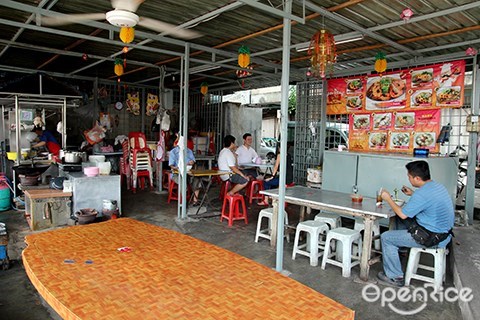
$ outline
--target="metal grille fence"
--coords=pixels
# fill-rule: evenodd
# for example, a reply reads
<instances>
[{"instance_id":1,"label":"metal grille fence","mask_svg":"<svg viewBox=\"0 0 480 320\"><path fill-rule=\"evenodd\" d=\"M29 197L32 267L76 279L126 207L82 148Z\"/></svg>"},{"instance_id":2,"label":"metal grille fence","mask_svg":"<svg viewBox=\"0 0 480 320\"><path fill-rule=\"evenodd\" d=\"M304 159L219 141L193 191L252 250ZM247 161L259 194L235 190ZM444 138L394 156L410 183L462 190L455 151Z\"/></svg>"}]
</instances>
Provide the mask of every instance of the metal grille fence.
<instances>
[{"instance_id":1,"label":"metal grille fence","mask_svg":"<svg viewBox=\"0 0 480 320\"><path fill-rule=\"evenodd\" d=\"M213 132L214 134L215 153L219 152L221 148L219 149L221 137L223 119L222 98L223 93L220 91L209 91L208 95L197 94L189 96L189 112L188 116L189 130L197 131L201 135L206 136L208 132Z\"/></svg>"},{"instance_id":2,"label":"metal grille fence","mask_svg":"<svg viewBox=\"0 0 480 320\"><path fill-rule=\"evenodd\" d=\"M148 140L157 140L157 138L151 130L151 125L156 116L146 116L147 94L150 93L158 96L159 88L149 88L131 85L126 86L109 83L99 83L98 88L98 104L99 112L107 113L111 116L112 122L112 126L111 130L107 132L107 138L112 139L119 135L128 135L129 132L137 131L144 132ZM135 115L128 111L126 103L129 94L132 95L138 93L140 108L140 115ZM115 108L116 102L121 102L124 107L120 110ZM99 119L100 115L94 115L94 119Z\"/></svg>"},{"instance_id":3,"label":"metal grille fence","mask_svg":"<svg viewBox=\"0 0 480 320\"><path fill-rule=\"evenodd\" d=\"M295 120L294 158L294 180L296 184L306 185L307 169L320 165L321 157L321 139L320 126L322 115L322 103L323 85L321 81L311 81L297 84L297 96Z\"/></svg>"}]
</instances>

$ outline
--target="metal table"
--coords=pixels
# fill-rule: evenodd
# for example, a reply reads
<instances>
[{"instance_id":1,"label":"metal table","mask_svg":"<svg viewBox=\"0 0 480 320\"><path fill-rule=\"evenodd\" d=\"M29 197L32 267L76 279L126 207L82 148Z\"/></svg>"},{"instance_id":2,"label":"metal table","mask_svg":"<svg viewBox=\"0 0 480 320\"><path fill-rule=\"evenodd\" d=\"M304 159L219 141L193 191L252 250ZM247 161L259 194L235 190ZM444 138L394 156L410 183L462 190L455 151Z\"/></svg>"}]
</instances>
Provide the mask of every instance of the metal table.
<instances>
[{"instance_id":1,"label":"metal table","mask_svg":"<svg viewBox=\"0 0 480 320\"><path fill-rule=\"evenodd\" d=\"M190 170L187 174L190 176L194 177L203 178L208 178L207 181L201 180L202 187L203 191L203 195L195 215L198 215L199 212L201 207L205 204L206 206L210 206L210 200L208 196L208 193L211 187L212 183L212 177L230 173L230 171L214 170Z\"/></svg>"},{"instance_id":2,"label":"metal table","mask_svg":"<svg viewBox=\"0 0 480 320\"><path fill-rule=\"evenodd\" d=\"M388 205L376 206L376 199L364 197L362 203L354 203L351 201L350 194L325 190L308 188L303 186L296 186L285 189L285 202L302 206L301 214L304 214L306 208L324 210L343 215L349 215L355 217L363 217L365 228L361 259L360 262L360 278L367 282L370 265L379 261L379 257L371 259L372 233L373 224L376 219L394 217L395 214ZM277 231L279 189L261 191L262 194L273 198L272 236L271 241L271 246L276 246L276 242L278 234Z\"/></svg>"},{"instance_id":3,"label":"metal table","mask_svg":"<svg viewBox=\"0 0 480 320\"><path fill-rule=\"evenodd\" d=\"M109 175L100 175L93 177L88 177L81 172L71 172L66 174L68 180L72 181L73 195L73 212L75 212L85 208L93 208L102 213L103 205L103 200L116 200L118 205L119 212L121 213L121 192L120 175L111 174Z\"/></svg>"},{"instance_id":4,"label":"metal table","mask_svg":"<svg viewBox=\"0 0 480 320\"><path fill-rule=\"evenodd\" d=\"M196 162L203 161L207 161L208 163L208 169L212 169L212 162L215 160L215 156L201 155L195 155L195 158Z\"/></svg>"}]
</instances>

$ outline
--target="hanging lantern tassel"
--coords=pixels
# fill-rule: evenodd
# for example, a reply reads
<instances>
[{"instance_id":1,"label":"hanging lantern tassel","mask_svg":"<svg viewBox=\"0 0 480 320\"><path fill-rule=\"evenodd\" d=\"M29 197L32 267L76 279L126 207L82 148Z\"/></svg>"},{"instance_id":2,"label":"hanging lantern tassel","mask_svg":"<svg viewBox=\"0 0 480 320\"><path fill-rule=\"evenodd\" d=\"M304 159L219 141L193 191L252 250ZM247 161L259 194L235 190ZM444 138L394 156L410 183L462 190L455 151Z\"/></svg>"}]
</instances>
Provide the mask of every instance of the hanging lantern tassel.
<instances>
[{"instance_id":1,"label":"hanging lantern tassel","mask_svg":"<svg viewBox=\"0 0 480 320\"><path fill-rule=\"evenodd\" d=\"M207 94L208 90L208 83L206 82L202 82L200 86L200 92L205 96Z\"/></svg>"},{"instance_id":2,"label":"hanging lantern tassel","mask_svg":"<svg viewBox=\"0 0 480 320\"><path fill-rule=\"evenodd\" d=\"M242 68L246 68L250 63L250 54L251 54L250 50L247 46L243 45L239 48L238 53L238 65Z\"/></svg>"},{"instance_id":3,"label":"hanging lantern tassel","mask_svg":"<svg viewBox=\"0 0 480 320\"><path fill-rule=\"evenodd\" d=\"M381 52L378 52L375 57L375 62L374 67L375 71L379 73L380 77L382 74L382 73L386 71L387 67L387 62L385 53Z\"/></svg>"},{"instance_id":4,"label":"hanging lantern tassel","mask_svg":"<svg viewBox=\"0 0 480 320\"><path fill-rule=\"evenodd\" d=\"M123 67L122 60L118 58L116 58L114 64L115 62L114 69L114 73L119 77L124 74L124 69Z\"/></svg>"}]
</instances>

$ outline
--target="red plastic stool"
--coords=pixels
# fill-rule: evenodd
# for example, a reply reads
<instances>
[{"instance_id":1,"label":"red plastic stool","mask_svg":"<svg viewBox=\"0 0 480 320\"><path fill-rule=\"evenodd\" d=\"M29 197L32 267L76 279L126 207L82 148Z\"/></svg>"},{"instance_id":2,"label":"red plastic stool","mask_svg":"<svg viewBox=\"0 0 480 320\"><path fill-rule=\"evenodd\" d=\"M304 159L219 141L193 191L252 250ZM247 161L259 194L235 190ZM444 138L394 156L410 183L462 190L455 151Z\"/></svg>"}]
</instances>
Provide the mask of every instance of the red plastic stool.
<instances>
[{"instance_id":1,"label":"red plastic stool","mask_svg":"<svg viewBox=\"0 0 480 320\"><path fill-rule=\"evenodd\" d=\"M169 188L169 184L170 170L168 170L164 169L162 172L162 187L163 189L167 189Z\"/></svg>"},{"instance_id":2,"label":"red plastic stool","mask_svg":"<svg viewBox=\"0 0 480 320\"><path fill-rule=\"evenodd\" d=\"M168 185L169 183L168 190L168 196L167 203L170 203L172 199L173 200L177 200L179 199L178 184L172 179L170 175L169 176ZM190 197L190 188L191 187L187 186L187 199L191 198Z\"/></svg>"},{"instance_id":3,"label":"red plastic stool","mask_svg":"<svg viewBox=\"0 0 480 320\"><path fill-rule=\"evenodd\" d=\"M245 202L243 196L239 194L231 195L227 193L224 199L220 221L222 222L224 218L228 220L228 226L231 227L234 220L244 220L246 225L248 224L247 213ZM227 209L227 203L228 205L228 212Z\"/></svg>"},{"instance_id":4,"label":"red plastic stool","mask_svg":"<svg viewBox=\"0 0 480 320\"><path fill-rule=\"evenodd\" d=\"M263 187L263 182L259 180L251 180L247 186L247 190L246 194L249 201L249 204L252 204L254 198L255 199L261 199L263 202L264 196L259 192L265 189Z\"/></svg>"},{"instance_id":5,"label":"red plastic stool","mask_svg":"<svg viewBox=\"0 0 480 320\"><path fill-rule=\"evenodd\" d=\"M220 200L224 200L225 195L230 189L232 185L233 184L229 181L231 180L225 180L227 181L222 181L219 197Z\"/></svg>"},{"instance_id":6,"label":"red plastic stool","mask_svg":"<svg viewBox=\"0 0 480 320\"><path fill-rule=\"evenodd\" d=\"M139 188L142 190L144 190L146 185L145 181L149 181L150 183L150 173L146 170L142 170L137 172L137 179L139 183ZM153 190L153 185L150 185L150 189ZM136 192L135 188L132 187L134 193Z\"/></svg>"},{"instance_id":7,"label":"red plastic stool","mask_svg":"<svg viewBox=\"0 0 480 320\"><path fill-rule=\"evenodd\" d=\"M219 175L215 175L217 176L212 176L212 185L215 184L222 184L222 180ZM212 167L212 170L219 170L219 168L217 167Z\"/></svg>"}]
</instances>

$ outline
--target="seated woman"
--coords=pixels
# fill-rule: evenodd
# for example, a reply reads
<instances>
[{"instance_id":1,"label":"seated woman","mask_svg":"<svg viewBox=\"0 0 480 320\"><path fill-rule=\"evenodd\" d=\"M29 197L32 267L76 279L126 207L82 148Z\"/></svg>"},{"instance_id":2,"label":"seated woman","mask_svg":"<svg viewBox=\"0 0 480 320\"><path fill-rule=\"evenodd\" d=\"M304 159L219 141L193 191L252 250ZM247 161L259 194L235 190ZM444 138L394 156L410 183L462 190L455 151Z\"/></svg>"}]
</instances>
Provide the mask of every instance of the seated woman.
<instances>
[{"instance_id":1,"label":"seated woman","mask_svg":"<svg viewBox=\"0 0 480 320\"><path fill-rule=\"evenodd\" d=\"M280 151L280 142L278 142L276 152L276 159L274 167L272 172L272 176L264 179L263 184L264 190L272 189L274 188L278 188L279 184L280 176L279 178L278 172L280 165L280 158L281 160ZM287 152L286 163L286 185L292 184L293 180L293 160L291 154ZM267 196L263 201L257 203L258 205L267 206L269 205L269 200Z\"/></svg>"}]
</instances>

